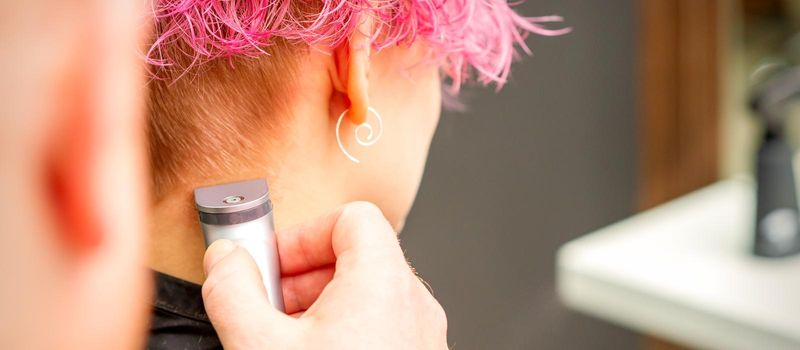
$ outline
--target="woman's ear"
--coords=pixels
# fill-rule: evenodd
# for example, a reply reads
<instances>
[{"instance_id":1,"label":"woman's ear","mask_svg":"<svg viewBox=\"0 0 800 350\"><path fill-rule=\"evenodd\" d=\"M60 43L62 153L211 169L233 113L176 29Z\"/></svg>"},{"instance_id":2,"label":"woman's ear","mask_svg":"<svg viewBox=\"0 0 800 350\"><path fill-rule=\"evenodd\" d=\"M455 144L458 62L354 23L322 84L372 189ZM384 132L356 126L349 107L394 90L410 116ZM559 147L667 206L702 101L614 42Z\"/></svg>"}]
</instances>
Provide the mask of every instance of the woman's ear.
<instances>
[{"instance_id":1,"label":"woman's ear","mask_svg":"<svg viewBox=\"0 0 800 350\"><path fill-rule=\"evenodd\" d=\"M368 89L369 85L368 81L371 49L373 20L368 16L362 16L356 29L351 35L347 43L335 48L334 56L336 63L336 71L332 75L333 86L336 90L346 95L350 103L347 117L353 124L361 124L366 120L369 103Z\"/></svg>"}]
</instances>

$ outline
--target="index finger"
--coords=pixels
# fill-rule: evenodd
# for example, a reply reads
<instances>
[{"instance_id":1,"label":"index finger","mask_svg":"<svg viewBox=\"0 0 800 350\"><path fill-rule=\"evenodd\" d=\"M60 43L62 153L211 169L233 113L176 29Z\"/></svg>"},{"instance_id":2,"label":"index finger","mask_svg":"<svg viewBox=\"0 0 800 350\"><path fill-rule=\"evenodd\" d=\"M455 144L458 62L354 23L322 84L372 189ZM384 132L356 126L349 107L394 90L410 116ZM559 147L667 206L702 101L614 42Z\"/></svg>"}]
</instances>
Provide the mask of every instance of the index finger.
<instances>
[{"instance_id":1,"label":"index finger","mask_svg":"<svg viewBox=\"0 0 800 350\"><path fill-rule=\"evenodd\" d=\"M322 217L308 224L278 232L277 239L282 275L293 275L332 265L339 259L350 256L361 259L367 259L373 262L387 258L395 257L398 253L402 256L393 230L376 205L366 202L354 202L345 205L334 213Z\"/></svg>"}]
</instances>

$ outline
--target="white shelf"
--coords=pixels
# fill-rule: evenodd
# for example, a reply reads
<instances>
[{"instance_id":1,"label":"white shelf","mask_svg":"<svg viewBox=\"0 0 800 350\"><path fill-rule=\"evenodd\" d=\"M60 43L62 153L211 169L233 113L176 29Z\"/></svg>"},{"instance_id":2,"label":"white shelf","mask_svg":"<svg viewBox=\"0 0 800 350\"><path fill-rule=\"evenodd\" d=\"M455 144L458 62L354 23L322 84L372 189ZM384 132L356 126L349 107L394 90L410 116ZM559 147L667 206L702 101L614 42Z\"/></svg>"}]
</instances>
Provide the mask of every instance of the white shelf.
<instances>
[{"instance_id":1,"label":"white shelf","mask_svg":"<svg viewBox=\"0 0 800 350\"><path fill-rule=\"evenodd\" d=\"M750 255L755 200L753 182L742 179L721 182L570 242L559 250L557 272L559 295L568 307L623 326L697 348L722 349L800 349L800 256L778 259L765 259Z\"/></svg>"}]
</instances>

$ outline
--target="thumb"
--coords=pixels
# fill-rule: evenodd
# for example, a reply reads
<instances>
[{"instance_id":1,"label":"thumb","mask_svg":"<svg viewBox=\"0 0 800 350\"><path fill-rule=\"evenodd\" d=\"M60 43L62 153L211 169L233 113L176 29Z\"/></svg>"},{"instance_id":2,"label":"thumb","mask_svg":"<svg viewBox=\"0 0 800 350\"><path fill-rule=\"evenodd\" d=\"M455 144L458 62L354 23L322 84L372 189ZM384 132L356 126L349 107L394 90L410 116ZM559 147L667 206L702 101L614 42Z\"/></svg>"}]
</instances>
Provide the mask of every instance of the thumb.
<instances>
[{"instance_id":1,"label":"thumb","mask_svg":"<svg viewBox=\"0 0 800 350\"><path fill-rule=\"evenodd\" d=\"M274 309L269 302L257 265L248 252L244 249L227 240L218 240L211 244L205 254L204 267L207 277L201 289L206 311L225 348L261 348L279 336L291 318Z\"/></svg>"}]
</instances>

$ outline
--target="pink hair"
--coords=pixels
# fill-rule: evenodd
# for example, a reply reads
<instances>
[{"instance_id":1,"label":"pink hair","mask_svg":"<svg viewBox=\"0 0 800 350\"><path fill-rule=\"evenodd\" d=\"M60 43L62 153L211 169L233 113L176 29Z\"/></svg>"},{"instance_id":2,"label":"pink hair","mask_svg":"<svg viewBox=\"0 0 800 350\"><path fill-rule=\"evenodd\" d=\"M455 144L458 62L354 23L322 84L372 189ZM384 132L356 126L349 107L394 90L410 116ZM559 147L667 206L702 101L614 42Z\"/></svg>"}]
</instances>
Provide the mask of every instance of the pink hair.
<instances>
[{"instance_id":1,"label":"pink hair","mask_svg":"<svg viewBox=\"0 0 800 350\"><path fill-rule=\"evenodd\" d=\"M320 9L311 13L300 13L293 9L292 0L153 0L155 4L153 9L158 35L147 54L147 62L157 68L173 67L178 60L166 54L165 46L180 43L191 51L180 53L189 57L193 66L210 60L238 56L254 57L266 53L263 48L269 46L274 38L282 38L292 43L322 44L334 47L344 42L358 26L357 20L362 13L370 14L376 21L372 47L377 50L393 45L410 44L419 39L424 39L432 48L433 55L442 62L443 69L451 79L454 93L474 70L478 82L486 85L493 82L500 88L507 80L511 63L516 54L515 45L530 54L524 40L529 33L550 36L568 33L570 28L552 30L544 27L543 23L563 21L560 16L534 17L521 17L503 0L321 0L313 2Z\"/></svg>"}]
</instances>

